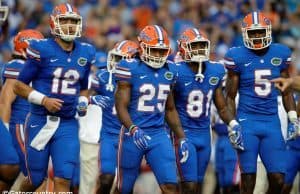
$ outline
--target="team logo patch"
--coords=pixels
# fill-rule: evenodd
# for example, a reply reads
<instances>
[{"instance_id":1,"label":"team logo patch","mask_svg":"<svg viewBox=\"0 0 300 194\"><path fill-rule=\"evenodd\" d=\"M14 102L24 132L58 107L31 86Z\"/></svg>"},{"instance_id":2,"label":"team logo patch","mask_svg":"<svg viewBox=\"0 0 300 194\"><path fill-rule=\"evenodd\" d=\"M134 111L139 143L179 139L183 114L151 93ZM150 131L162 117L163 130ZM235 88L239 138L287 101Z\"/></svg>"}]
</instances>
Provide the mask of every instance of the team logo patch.
<instances>
[{"instance_id":1,"label":"team logo patch","mask_svg":"<svg viewBox=\"0 0 300 194\"><path fill-rule=\"evenodd\" d=\"M282 62L282 59L280 58L275 57L271 59L271 64L275 66L279 66Z\"/></svg>"},{"instance_id":2,"label":"team logo patch","mask_svg":"<svg viewBox=\"0 0 300 194\"><path fill-rule=\"evenodd\" d=\"M212 77L209 79L209 83L212 85L214 85L218 84L219 80L219 78L217 77Z\"/></svg>"},{"instance_id":3,"label":"team logo patch","mask_svg":"<svg viewBox=\"0 0 300 194\"><path fill-rule=\"evenodd\" d=\"M172 72L168 71L164 74L164 75L167 80L172 80L174 75Z\"/></svg>"},{"instance_id":4,"label":"team logo patch","mask_svg":"<svg viewBox=\"0 0 300 194\"><path fill-rule=\"evenodd\" d=\"M78 62L78 65L83 66L85 66L87 63L87 59L86 58L80 57L77 62Z\"/></svg>"}]
</instances>

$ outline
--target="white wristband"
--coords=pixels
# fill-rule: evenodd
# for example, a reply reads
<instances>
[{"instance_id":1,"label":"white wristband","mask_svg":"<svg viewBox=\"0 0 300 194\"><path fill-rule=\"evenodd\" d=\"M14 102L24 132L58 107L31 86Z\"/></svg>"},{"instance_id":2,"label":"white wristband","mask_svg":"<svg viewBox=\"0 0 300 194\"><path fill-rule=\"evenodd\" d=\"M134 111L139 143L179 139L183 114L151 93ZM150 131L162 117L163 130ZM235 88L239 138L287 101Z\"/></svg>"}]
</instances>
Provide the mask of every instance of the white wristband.
<instances>
[{"instance_id":1,"label":"white wristband","mask_svg":"<svg viewBox=\"0 0 300 194\"><path fill-rule=\"evenodd\" d=\"M296 122L297 120L297 112L294 110L292 110L288 112L288 118L290 122Z\"/></svg>"},{"instance_id":2,"label":"white wristband","mask_svg":"<svg viewBox=\"0 0 300 194\"><path fill-rule=\"evenodd\" d=\"M78 101L78 103L83 102L85 102L87 105L89 101L87 97L83 96L79 96Z\"/></svg>"},{"instance_id":3,"label":"white wristband","mask_svg":"<svg viewBox=\"0 0 300 194\"><path fill-rule=\"evenodd\" d=\"M236 120L231 120L229 123L229 126L231 130L234 126L235 126L239 124Z\"/></svg>"},{"instance_id":4,"label":"white wristband","mask_svg":"<svg viewBox=\"0 0 300 194\"><path fill-rule=\"evenodd\" d=\"M28 96L28 101L34 104L41 105L42 105L43 97L44 99L45 95L35 90L34 90L30 92Z\"/></svg>"}]
</instances>

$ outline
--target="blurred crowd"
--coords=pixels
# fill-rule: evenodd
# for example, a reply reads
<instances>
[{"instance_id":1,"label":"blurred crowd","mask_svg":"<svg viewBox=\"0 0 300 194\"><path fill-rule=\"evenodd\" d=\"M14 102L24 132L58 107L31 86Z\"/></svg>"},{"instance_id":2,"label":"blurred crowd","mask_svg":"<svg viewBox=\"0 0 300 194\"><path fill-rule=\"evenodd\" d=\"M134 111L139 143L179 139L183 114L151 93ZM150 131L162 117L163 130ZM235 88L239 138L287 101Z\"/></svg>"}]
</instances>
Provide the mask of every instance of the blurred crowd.
<instances>
[{"instance_id":1,"label":"blurred crowd","mask_svg":"<svg viewBox=\"0 0 300 194\"><path fill-rule=\"evenodd\" d=\"M300 70L300 0L188 0L68 0L2 0L10 7L10 11L8 21L0 39L0 48L1 52L0 61L0 65L6 62L11 58L12 42L12 38L18 31L28 28L33 28L42 32L46 37L50 36L50 31L48 22L49 18L49 13L55 5L64 2L69 2L75 5L79 10L84 20L84 33L82 39L96 46L99 51L105 52L113 47L116 41L125 39L136 40L137 33L145 26L149 24L157 24L162 26L167 30L172 44L173 54L176 53L176 40L181 31L188 26L196 26L207 32L211 41L211 50L213 59L217 60L222 58L227 49L233 46L237 46L243 44L240 30L240 21L247 13L253 10L263 10L267 16L271 19L273 32L273 41L283 43L290 47L294 52L294 64L298 65Z\"/></svg>"}]
</instances>

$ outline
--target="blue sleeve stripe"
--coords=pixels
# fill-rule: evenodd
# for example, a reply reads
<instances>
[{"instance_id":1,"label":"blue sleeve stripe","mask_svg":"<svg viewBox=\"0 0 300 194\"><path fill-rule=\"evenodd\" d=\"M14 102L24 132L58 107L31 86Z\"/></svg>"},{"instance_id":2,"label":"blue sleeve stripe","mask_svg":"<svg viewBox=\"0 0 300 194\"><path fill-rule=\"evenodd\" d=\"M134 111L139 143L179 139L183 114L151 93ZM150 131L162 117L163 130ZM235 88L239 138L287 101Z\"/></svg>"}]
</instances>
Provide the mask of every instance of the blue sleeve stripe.
<instances>
[{"instance_id":1,"label":"blue sleeve stripe","mask_svg":"<svg viewBox=\"0 0 300 194\"><path fill-rule=\"evenodd\" d=\"M226 66L229 65L230 66L234 66L235 65L234 61L231 60L227 58L228 59L224 59L223 61Z\"/></svg>"},{"instance_id":2,"label":"blue sleeve stripe","mask_svg":"<svg viewBox=\"0 0 300 194\"><path fill-rule=\"evenodd\" d=\"M35 58L40 58L40 56L39 52L34 50L29 47L26 49L28 55L30 55Z\"/></svg>"},{"instance_id":3,"label":"blue sleeve stripe","mask_svg":"<svg viewBox=\"0 0 300 194\"><path fill-rule=\"evenodd\" d=\"M19 72L21 70L18 68L8 68L8 67L4 70L6 71Z\"/></svg>"},{"instance_id":4,"label":"blue sleeve stripe","mask_svg":"<svg viewBox=\"0 0 300 194\"><path fill-rule=\"evenodd\" d=\"M120 66L116 66L116 69L124 70L125 71L129 71L129 68L122 67Z\"/></svg>"},{"instance_id":5,"label":"blue sleeve stripe","mask_svg":"<svg viewBox=\"0 0 300 194\"><path fill-rule=\"evenodd\" d=\"M132 76L128 76L121 74L115 73L115 77L119 78L130 79L131 77Z\"/></svg>"},{"instance_id":6,"label":"blue sleeve stripe","mask_svg":"<svg viewBox=\"0 0 300 194\"><path fill-rule=\"evenodd\" d=\"M130 77L131 76L131 72L130 71L122 70L117 68L115 71L116 74L124 75L125 76L129 76Z\"/></svg>"},{"instance_id":7,"label":"blue sleeve stripe","mask_svg":"<svg viewBox=\"0 0 300 194\"><path fill-rule=\"evenodd\" d=\"M16 77L19 75L19 71L13 71L5 70L4 72L4 76L7 77L11 76Z\"/></svg>"}]
</instances>

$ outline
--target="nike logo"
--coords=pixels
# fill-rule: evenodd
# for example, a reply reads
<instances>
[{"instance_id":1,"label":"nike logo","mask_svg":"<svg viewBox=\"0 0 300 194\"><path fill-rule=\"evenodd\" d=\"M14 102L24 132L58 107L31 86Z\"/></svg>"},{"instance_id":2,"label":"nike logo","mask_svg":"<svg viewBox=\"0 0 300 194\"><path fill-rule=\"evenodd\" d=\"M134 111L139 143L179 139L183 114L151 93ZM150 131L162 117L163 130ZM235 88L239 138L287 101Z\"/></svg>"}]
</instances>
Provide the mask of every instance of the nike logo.
<instances>
[{"instance_id":1,"label":"nike logo","mask_svg":"<svg viewBox=\"0 0 300 194\"><path fill-rule=\"evenodd\" d=\"M192 82L188 82L183 85L187 86L190 85Z\"/></svg>"},{"instance_id":2,"label":"nike logo","mask_svg":"<svg viewBox=\"0 0 300 194\"><path fill-rule=\"evenodd\" d=\"M30 125L31 128L34 128L40 126L38 125Z\"/></svg>"},{"instance_id":3,"label":"nike logo","mask_svg":"<svg viewBox=\"0 0 300 194\"><path fill-rule=\"evenodd\" d=\"M59 59L50 59L50 61L51 63L57 61Z\"/></svg>"},{"instance_id":4,"label":"nike logo","mask_svg":"<svg viewBox=\"0 0 300 194\"><path fill-rule=\"evenodd\" d=\"M140 76L140 79L143 79L147 77L147 75L143 75L145 76Z\"/></svg>"},{"instance_id":5,"label":"nike logo","mask_svg":"<svg viewBox=\"0 0 300 194\"><path fill-rule=\"evenodd\" d=\"M253 62L250 62L243 65L246 67L248 66Z\"/></svg>"},{"instance_id":6,"label":"nike logo","mask_svg":"<svg viewBox=\"0 0 300 194\"><path fill-rule=\"evenodd\" d=\"M244 119L242 118L237 120L239 121L239 122L247 120L248 119Z\"/></svg>"}]
</instances>

